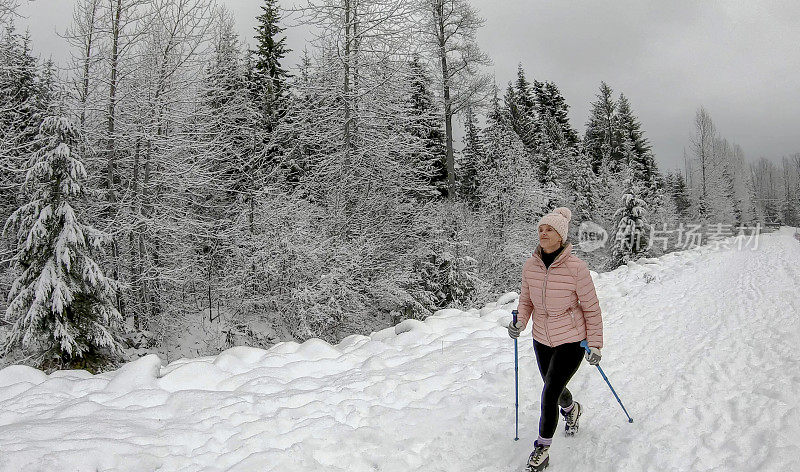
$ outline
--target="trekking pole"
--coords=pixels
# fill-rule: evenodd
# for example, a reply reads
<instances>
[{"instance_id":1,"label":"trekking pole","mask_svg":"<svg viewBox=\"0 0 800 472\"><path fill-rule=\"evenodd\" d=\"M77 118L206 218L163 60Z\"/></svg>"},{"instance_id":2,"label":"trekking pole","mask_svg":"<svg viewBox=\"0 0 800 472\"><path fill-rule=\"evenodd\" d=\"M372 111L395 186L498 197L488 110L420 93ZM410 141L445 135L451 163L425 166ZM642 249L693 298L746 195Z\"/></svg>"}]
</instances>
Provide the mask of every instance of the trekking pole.
<instances>
[{"instance_id":1,"label":"trekking pole","mask_svg":"<svg viewBox=\"0 0 800 472\"><path fill-rule=\"evenodd\" d=\"M515 408L516 412L515 429L515 436L514 440L517 441L519 440L518 435L518 373L518 347L517 340L515 337L514 342L515 368ZM516 328L517 317L518 313L517 309L512 311L513 319L513 323Z\"/></svg>"},{"instance_id":2,"label":"trekking pole","mask_svg":"<svg viewBox=\"0 0 800 472\"><path fill-rule=\"evenodd\" d=\"M628 413L624 406L619 397L613 388L607 377L600 366L596 365L598 370L609 387L628 418L628 423L633 423L633 420ZM580 346L582 347L589 353L591 352L589 348L586 340L580 341Z\"/></svg>"}]
</instances>

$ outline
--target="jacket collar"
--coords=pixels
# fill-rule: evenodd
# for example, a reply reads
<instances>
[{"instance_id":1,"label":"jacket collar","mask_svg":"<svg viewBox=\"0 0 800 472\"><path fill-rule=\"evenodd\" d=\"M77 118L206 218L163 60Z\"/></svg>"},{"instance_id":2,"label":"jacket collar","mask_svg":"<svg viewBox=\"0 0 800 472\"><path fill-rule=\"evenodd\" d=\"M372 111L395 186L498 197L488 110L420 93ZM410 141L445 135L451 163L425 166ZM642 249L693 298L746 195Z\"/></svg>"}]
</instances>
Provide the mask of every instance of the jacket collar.
<instances>
[{"instance_id":1,"label":"jacket collar","mask_svg":"<svg viewBox=\"0 0 800 472\"><path fill-rule=\"evenodd\" d=\"M561 252L551 264L550 267L552 267L558 264L567 258L571 254L572 244L567 242L567 245L563 248ZM537 258L542 264L544 267L544 263L542 259L542 250L541 245L537 245L534 254Z\"/></svg>"}]
</instances>

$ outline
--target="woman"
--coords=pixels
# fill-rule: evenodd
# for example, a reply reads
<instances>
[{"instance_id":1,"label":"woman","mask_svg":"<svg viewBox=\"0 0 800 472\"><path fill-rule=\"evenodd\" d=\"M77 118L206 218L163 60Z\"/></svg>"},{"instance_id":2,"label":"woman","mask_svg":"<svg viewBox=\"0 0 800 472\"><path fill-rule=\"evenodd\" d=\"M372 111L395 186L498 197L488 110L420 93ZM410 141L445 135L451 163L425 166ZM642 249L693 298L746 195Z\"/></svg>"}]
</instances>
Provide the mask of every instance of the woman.
<instances>
[{"instance_id":1,"label":"woman","mask_svg":"<svg viewBox=\"0 0 800 472\"><path fill-rule=\"evenodd\" d=\"M541 400L539 434L528 462L528 471L542 471L549 463L549 449L557 426L559 409L565 420L565 431L568 436L574 435L578 428L578 419L582 412L581 404L574 402L566 385L577 370L584 354L591 365L597 365L601 359L602 337L602 321L598 298L586 263L571 253L572 245L566 242L571 214L569 209L561 207L542 217L538 225L539 243L533 255L524 264L516 325L512 321L508 326L509 335L516 339L531 318L533 323L534 346L538 367L544 382ZM578 343L586 339L591 352L587 352Z\"/></svg>"}]
</instances>

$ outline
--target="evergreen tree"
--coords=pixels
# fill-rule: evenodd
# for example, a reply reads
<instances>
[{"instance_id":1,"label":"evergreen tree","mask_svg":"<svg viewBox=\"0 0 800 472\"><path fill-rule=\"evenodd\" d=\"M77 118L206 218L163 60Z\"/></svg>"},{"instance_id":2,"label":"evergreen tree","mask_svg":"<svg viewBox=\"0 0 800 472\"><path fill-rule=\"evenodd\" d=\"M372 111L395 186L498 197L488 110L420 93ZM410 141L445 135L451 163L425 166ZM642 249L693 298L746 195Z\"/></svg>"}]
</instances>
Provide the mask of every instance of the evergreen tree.
<instances>
[{"instance_id":1,"label":"evergreen tree","mask_svg":"<svg viewBox=\"0 0 800 472\"><path fill-rule=\"evenodd\" d=\"M577 215L578 218L572 218L576 221L590 221L594 219L598 209L597 201L598 197L596 187L596 182L597 178L592 170L589 157L582 153L575 155L569 168L568 193L572 199L573 215Z\"/></svg>"},{"instance_id":2,"label":"evergreen tree","mask_svg":"<svg viewBox=\"0 0 800 472\"><path fill-rule=\"evenodd\" d=\"M627 171L628 175L625 183L626 189L622 199L622 206L617 211L614 216L616 222L615 229L614 242L609 263L611 269L643 256L648 245L648 237L650 233L650 227L645 218L646 204L639 196L641 190L637 185L632 177L631 172Z\"/></svg>"},{"instance_id":3,"label":"evergreen tree","mask_svg":"<svg viewBox=\"0 0 800 472\"><path fill-rule=\"evenodd\" d=\"M527 79L521 64L518 64L517 77L516 81L508 87L504 101L509 115L509 122L527 148L530 153L535 152L539 145L537 141L538 127L538 122L535 102L531 85Z\"/></svg>"},{"instance_id":4,"label":"evergreen tree","mask_svg":"<svg viewBox=\"0 0 800 472\"><path fill-rule=\"evenodd\" d=\"M105 276L94 259L108 235L80 222L74 206L85 192L82 182L87 177L79 152L79 134L71 122L62 117L46 117L41 125L38 137L41 146L28 163L25 184L30 200L13 213L6 225L16 229L17 253L14 259L21 272L10 292L6 318L13 321L13 328L5 350L20 346L50 353L56 362L73 364L82 360L95 363L104 350L109 354L119 353L119 345L114 334L121 317L114 302L118 287L115 281Z\"/></svg>"},{"instance_id":5,"label":"evergreen tree","mask_svg":"<svg viewBox=\"0 0 800 472\"><path fill-rule=\"evenodd\" d=\"M461 198L469 203L473 207L477 206L480 181L479 180L479 170L481 165L485 162L486 154L483 142L482 133L477 123L473 110L470 106L465 113L465 135L463 139L464 143L457 166L458 174L460 178L460 182L459 186L460 190Z\"/></svg>"},{"instance_id":6,"label":"evergreen tree","mask_svg":"<svg viewBox=\"0 0 800 472\"><path fill-rule=\"evenodd\" d=\"M592 105L584 139L584 147L591 160L593 171L599 175L603 162L607 162L611 172L617 172L621 171L622 156L617 111L617 104L612 97L612 90L606 83L602 81L597 99Z\"/></svg>"},{"instance_id":7,"label":"evergreen tree","mask_svg":"<svg viewBox=\"0 0 800 472\"><path fill-rule=\"evenodd\" d=\"M41 70L31 52L29 35L19 35L12 24L5 28L0 45L0 109L0 166L3 170L0 175L0 216L4 221L14 209L17 191L22 184L22 169L28 156L35 151L38 128L49 108L52 100L53 74L51 66Z\"/></svg>"},{"instance_id":8,"label":"evergreen tree","mask_svg":"<svg viewBox=\"0 0 800 472\"><path fill-rule=\"evenodd\" d=\"M252 52L252 74L250 78L251 90L253 100L257 105L261 113L263 126L266 133L270 134L286 111L286 106L285 102L290 75L281 65L281 61L290 50L285 47L285 37L277 38L285 30L280 24L280 10L276 0L264 0L264 5L261 6L262 14L257 17L256 36L256 48Z\"/></svg>"},{"instance_id":9,"label":"evergreen tree","mask_svg":"<svg viewBox=\"0 0 800 472\"><path fill-rule=\"evenodd\" d=\"M31 52L29 35L19 35L13 27L13 15L8 18L9 22L0 26L0 222L6 221L22 202L20 190L24 181L24 168L29 157L38 147L36 138L38 127L51 105L53 93L50 89L54 86L54 75L51 63L42 68ZM0 261L0 297L5 298L16 275L10 260ZM0 252L9 253L13 252L12 243L9 239L0 239Z\"/></svg>"},{"instance_id":10,"label":"evergreen tree","mask_svg":"<svg viewBox=\"0 0 800 472\"><path fill-rule=\"evenodd\" d=\"M547 135L547 140L560 149L570 149L576 146L579 140L577 131L571 126L568 116L569 106L555 83L550 81L543 83L536 82L535 87L536 108L539 125Z\"/></svg>"},{"instance_id":11,"label":"evergreen tree","mask_svg":"<svg viewBox=\"0 0 800 472\"><path fill-rule=\"evenodd\" d=\"M524 104L528 101L526 89L521 91L513 84L509 83L503 98L503 111L506 115L506 120L508 124L517 134L529 153L533 153L538 147L537 136L535 126L536 118L533 108Z\"/></svg>"},{"instance_id":12,"label":"evergreen tree","mask_svg":"<svg viewBox=\"0 0 800 472\"><path fill-rule=\"evenodd\" d=\"M511 126L508 113L502 108L495 89L491 107L487 117L487 125L483 133L486 158L478 173L479 217L483 225L476 254L481 279L489 281L495 291L518 283L517 266L518 255L526 251L520 247L526 245L531 224L551 207L553 201L557 201L562 197L557 189L544 189L539 185L526 148L519 136Z\"/></svg>"},{"instance_id":13,"label":"evergreen tree","mask_svg":"<svg viewBox=\"0 0 800 472\"><path fill-rule=\"evenodd\" d=\"M629 102L625 94L620 94L617 104L617 123L623 144L631 147L627 150L623 150L627 165L631 168L634 180L642 185L646 199L656 185L658 171L649 141L645 137L640 123L633 113Z\"/></svg>"},{"instance_id":14,"label":"evergreen tree","mask_svg":"<svg viewBox=\"0 0 800 472\"><path fill-rule=\"evenodd\" d=\"M676 209L677 215L681 218L687 219L691 217L691 201L688 189L683 175L679 172L676 172L668 179L670 195L674 202Z\"/></svg>"},{"instance_id":15,"label":"evergreen tree","mask_svg":"<svg viewBox=\"0 0 800 472\"><path fill-rule=\"evenodd\" d=\"M216 176L214 185L225 193L226 206L236 199L240 192L247 192L255 187L252 163L255 151L253 147L253 135L256 111L248 97L248 86L238 38L235 33L233 19L221 12L215 33L213 55L207 68L202 92L205 115L197 125L203 128L203 137L214 160L210 166L210 171Z\"/></svg>"},{"instance_id":16,"label":"evergreen tree","mask_svg":"<svg viewBox=\"0 0 800 472\"><path fill-rule=\"evenodd\" d=\"M423 168L429 169L429 181L431 188L437 190L439 195L447 197L447 174L445 137L441 125L442 120L431 89L431 79L417 55L409 63L410 86L409 115L409 132L423 142L424 152L416 158L422 163Z\"/></svg>"},{"instance_id":17,"label":"evergreen tree","mask_svg":"<svg viewBox=\"0 0 800 472\"><path fill-rule=\"evenodd\" d=\"M257 75L262 82L265 90L273 99L277 101L284 97L286 92L287 80L290 76L287 70L282 67L281 61L291 50L285 47L285 37L277 39L278 35L286 29L279 25L281 18L277 0L264 0L265 4L260 7L263 13L256 18L258 23L255 29L257 33L255 37L256 42L254 69Z\"/></svg>"}]
</instances>

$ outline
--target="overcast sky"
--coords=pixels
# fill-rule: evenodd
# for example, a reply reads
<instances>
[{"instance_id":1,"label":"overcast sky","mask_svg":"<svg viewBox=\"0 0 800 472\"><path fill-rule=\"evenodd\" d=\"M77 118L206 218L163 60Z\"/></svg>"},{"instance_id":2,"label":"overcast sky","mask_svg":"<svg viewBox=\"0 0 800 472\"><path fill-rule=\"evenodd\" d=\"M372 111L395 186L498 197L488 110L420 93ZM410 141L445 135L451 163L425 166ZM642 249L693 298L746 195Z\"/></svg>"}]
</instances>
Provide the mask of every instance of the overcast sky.
<instances>
[{"instance_id":1,"label":"overcast sky","mask_svg":"<svg viewBox=\"0 0 800 472\"><path fill-rule=\"evenodd\" d=\"M588 110L602 80L608 83L616 93L624 92L641 121L660 165L665 169L682 167L684 147L688 147L696 109L702 105L710 112L721 135L741 145L750 161L763 156L774 160L800 151L800 139L797 132L800 116L800 1L790 0L472 0L487 23L478 36L480 45L494 60L493 71L501 88L514 77L518 63L522 63L530 79L555 81L568 101L573 126L583 135ZM31 31L35 53L64 64L68 51L55 32L66 29L74 0L35 0L22 10L27 17L19 23ZM250 43L261 0L218 0L234 13L242 38ZM294 67L306 40L303 29L287 30L287 46L294 50L286 63Z\"/></svg>"}]
</instances>

